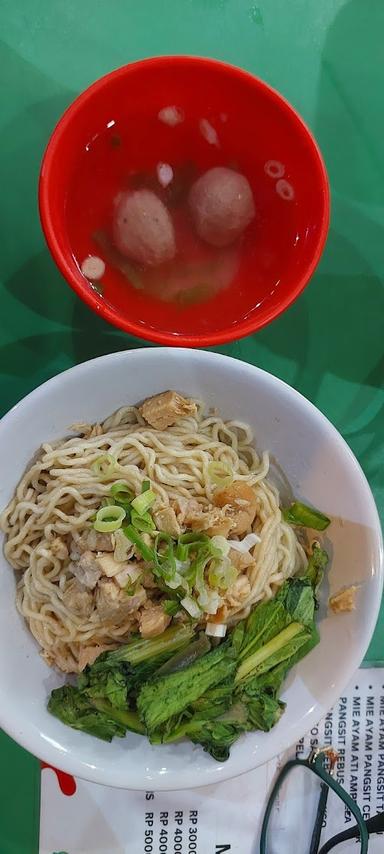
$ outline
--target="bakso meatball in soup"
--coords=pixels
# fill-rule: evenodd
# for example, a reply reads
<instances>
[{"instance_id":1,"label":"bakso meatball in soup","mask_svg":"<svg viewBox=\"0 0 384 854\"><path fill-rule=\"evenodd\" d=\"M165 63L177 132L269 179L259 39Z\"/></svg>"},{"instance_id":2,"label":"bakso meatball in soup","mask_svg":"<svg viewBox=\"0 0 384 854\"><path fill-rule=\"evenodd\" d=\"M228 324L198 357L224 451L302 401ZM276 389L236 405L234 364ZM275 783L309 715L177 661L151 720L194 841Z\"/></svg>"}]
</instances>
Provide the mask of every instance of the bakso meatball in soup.
<instances>
[{"instance_id":1,"label":"bakso meatball in soup","mask_svg":"<svg viewBox=\"0 0 384 854\"><path fill-rule=\"evenodd\" d=\"M230 244L240 236L254 217L255 213L254 199L250 185L245 176L231 169L223 167L217 167L209 170L205 173L193 184L189 196L189 206L195 228L200 237L209 244L218 247L223 247Z\"/></svg>"},{"instance_id":2,"label":"bakso meatball in soup","mask_svg":"<svg viewBox=\"0 0 384 854\"><path fill-rule=\"evenodd\" d=\"M174 228L170 215L166 207L156 194L145 188L121 194L116 205L113 224L113 237L115 245L122 254L146 266L156 266L173 259L176 251Z\"/></svg>"}]
</instances>

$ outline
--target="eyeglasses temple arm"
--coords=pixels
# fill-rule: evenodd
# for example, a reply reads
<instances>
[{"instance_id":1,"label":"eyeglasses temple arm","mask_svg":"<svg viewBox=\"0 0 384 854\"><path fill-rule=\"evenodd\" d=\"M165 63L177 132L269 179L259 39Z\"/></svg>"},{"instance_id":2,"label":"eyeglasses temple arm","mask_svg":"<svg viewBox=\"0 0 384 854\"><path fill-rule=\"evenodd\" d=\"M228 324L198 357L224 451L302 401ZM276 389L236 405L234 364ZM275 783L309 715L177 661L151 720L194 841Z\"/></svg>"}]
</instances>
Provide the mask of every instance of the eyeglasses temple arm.
<instances>
[{"instance_id":1,"label":"eyeglasses temple arm","mask_svg":"<svg viewBox=\"0 0 384 854\"><path fill-rule=\"evenodd\" d=\"M323 845L318 854L327 854L338 844L349 839L359 838L360 834L358 825L354 825L354 826L330 839ZM376 833L384 832L384 813L379 813L366 821L365 824L369 834Z\"/></svg>"},{"instance_id":2,"label":"eyeglasses temple arm","mask_svg":"<svg viewBox=\"0 0 384 854\"><path fill-rule=\"evenodd\" d=\"M309 854L318 854L319 846L323 823L328 797L329 789L326 783L322 782L315 823L313 830L311 841Z\"/></svg>"},{"instance_id":3,"label":"eyeglasses temple arm","mask_svg":"<svg viewBox=\"0 0 384 854\"><path fill-rule=\"evenodd\" d=\"M377 814L369 819L365 822L367 829L369 833L379 833L384 832L384 812Z\"/></svg>"}]
</instances>

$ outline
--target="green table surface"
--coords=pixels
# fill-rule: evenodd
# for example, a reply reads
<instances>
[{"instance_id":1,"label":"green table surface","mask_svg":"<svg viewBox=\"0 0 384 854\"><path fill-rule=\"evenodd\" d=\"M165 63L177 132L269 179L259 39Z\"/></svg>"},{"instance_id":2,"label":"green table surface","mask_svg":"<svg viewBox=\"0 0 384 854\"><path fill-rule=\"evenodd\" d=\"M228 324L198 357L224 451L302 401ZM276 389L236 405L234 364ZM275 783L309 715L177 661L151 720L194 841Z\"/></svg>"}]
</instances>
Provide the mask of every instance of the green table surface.
<instances>
[{"instance_id":1,"label":"green table surface","mask_svg":"<svg viewBox=\"0 0 384 854\"><path fill-rule=\"evenodd\" d=\"M92 80L120 65L149 55L180 53L208 55L243 66L280 90L298 109L317 136L328 167L332 191L332 222L327 247L318 271L303 295L281 318L255 336L217 349L266 369L296 387L331 419L355 452L371 484L380 511L384 511L383 321L384 317L383 260L384 112L382 108L384 7L382 0L177 0L2 0L0 11L0 99L0 272L1 286L0 341L1 407L3 412L46 379L79 362L108 352L140 346L138 341L118 332L93 315L72 293L55 268L44 244L37 212L37 184L40 161L48 136L63 110ZM38 762L0 734L0 854L34 854L38 849ZM384 658L384 616L383 612L366 659L372 662Z\"/></svg>"}]
</instances>

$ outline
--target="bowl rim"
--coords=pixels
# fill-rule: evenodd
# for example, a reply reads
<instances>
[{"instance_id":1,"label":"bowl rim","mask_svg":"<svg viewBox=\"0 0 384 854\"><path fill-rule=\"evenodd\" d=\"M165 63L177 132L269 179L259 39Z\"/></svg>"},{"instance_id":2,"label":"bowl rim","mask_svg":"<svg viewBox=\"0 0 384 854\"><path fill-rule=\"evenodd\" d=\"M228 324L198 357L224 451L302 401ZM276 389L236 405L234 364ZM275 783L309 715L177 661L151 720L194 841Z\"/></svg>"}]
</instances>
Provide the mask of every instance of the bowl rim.
<instances>
[{"instance_id":1,"label":"bowl rim","mask_svg":"<svg viewBox=\"0 0 384 854\"><path fill-rule=\"evenodd\" d=\"M326 708L317 701L306 715L305 727L308 732L337 700L344 687L352 677L359 666L371 639L380 609L384 577L383 552L383 540L379 516L373 495L366 477L359 463L348 444L331 422L312 402L283 380L258 367L219 353L180 348L175 352L174 348L155 348L156 357L178 356L182 359L196 358L200 363L236 364L237 368L245 369L255 377L259 377L276 387L289 392L294 400L303 405L326 426L331 435L342 445L351 464L365 484L370 501L370 511L377 544L378 559L373 576L377 594L375 604L364 627L358 648L354 648L344 668L343 683L328 685L326 697ZM3 706L0 702L0 725L8 735L43 761L79 778L115 787L142 790L155 787L158 791L193 788L218 783L251 771L260 764L256 754L250 751L247 765L233 770L229 760L228 767L219 765L196 780L178 780L177 773L172 783L167 779L160 781L149 774L138 786L128 782L120 770L117 775L101 766L90 767L81 760L48 743L40 732L33 731L20 733L20 712L4 715ZM144 347L100 356L74 366L48 380L33 390L6 413L0 421L0 434L11 425L14 418L26 403L45 394L53 386L59 384L63 375L87 373L91 365L94 370L100 362L111 363L138 354L138 359L149 360L153 357L153 349ZM287 747L286 741L282 735L276 735L270 752L264 761L268 761ZM303 736L303 723L301 718L291 730L292 743Z\"/></svg>"},{"instance_id":2,"label":"bowl rim","mask_svg":"<svg viewBox=\"0 0 384 854\"><path fill-rule=\"evenodd\" d=\"M54 128L43 155L40 170L38 189L38 202L41 225L49 249L56 264L66 281L79 297L93 310L114 326L136 337L163 345L195 347L221 344L242 338L263 328L288 308L299 296L310 280L320 260L328 234L330 218L330 189L326 166L318 144L311 130L288 100L274 88L251 72L229 63L209 57L183 54L150 57L132 62L113 70L99 78L76 97L64 112ZM262 321L246 317L219 330L197 335L152 329L119 313L117 309L107 303L85 283L80 270L77 275L71 268L56 236L52 213L50 178L58 146L71 123L86 102L92 99L94 94L107 87L111 81L121 78L144 66L181 66L185 64L216 67L242 81L250 83L257 89L267 92L273 101L279 105L285 113L291 115L309 142L320 172L322 200L322 217L315 250L311 261L294 286L276 307L270 309Z\"/></svg>"}]
</instances>

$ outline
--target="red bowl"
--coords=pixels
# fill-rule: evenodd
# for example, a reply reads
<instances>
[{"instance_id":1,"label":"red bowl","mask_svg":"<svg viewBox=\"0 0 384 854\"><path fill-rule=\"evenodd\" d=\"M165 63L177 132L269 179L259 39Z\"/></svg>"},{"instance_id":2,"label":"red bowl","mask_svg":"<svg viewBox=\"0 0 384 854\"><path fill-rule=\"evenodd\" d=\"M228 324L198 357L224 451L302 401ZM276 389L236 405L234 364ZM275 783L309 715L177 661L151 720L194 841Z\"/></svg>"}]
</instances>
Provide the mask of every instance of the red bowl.
<instances>
[{"instance_id":1,"label":"red bowl","mask_svg":"<svg viewBox=\"0 0 384 854\"><path fill-rule=\"evenodd\" d=\"M238 68L206 58L177 56L153 58L127 65L98 80L76 99L61 118L50 139L42 163L39 187L39 203L42 226L50 251L63 276L83 301L109 322L131 334L162 344L192 346L216 345L246 336L265 326L289 306L303 290L315 270L325 243L329 222L329 187L325 166L315 140L301 118L281 96L262 81ZM104 256L99 244L110 232L114 196L136 174L154 174L158 162L170 163L177 174L188 174L188 163L199 172L217 165L232 166L247 176L255 197L256 217L243 236L230 284L208 299L206 292L192 291L201 301L188 300L171 302L149 295L122 274L108 258L102 296L81 273L79 262L88 255ZM183 121L173 128L158 119L159 110L174 104L182 110ZM207 120L210 133L202 133L201 119ZM107 253L115 250L108 242ZM169 273L164 268L162 282Z\"/></svg>"}]
</instances>

